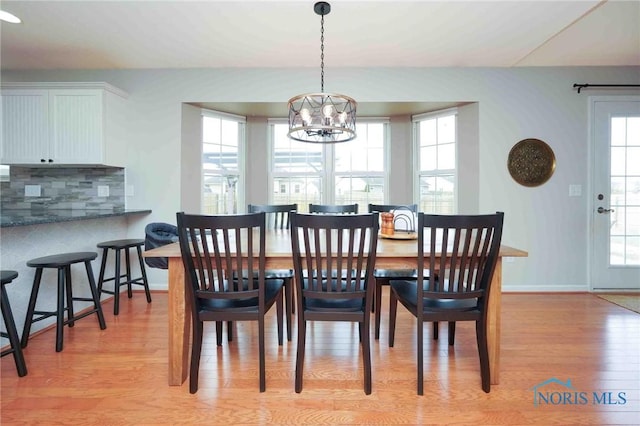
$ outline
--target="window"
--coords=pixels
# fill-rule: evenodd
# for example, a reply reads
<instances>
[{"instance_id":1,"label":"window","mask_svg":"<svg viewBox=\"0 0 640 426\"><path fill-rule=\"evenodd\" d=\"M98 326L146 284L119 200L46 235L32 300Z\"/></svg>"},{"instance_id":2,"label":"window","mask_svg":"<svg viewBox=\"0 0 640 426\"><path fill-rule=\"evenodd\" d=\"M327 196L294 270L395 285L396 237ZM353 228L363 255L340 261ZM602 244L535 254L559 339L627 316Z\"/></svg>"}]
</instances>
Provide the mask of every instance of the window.
<instances>
[{"instance_id":1,"label":"window","mask_svg":"<svg viewBox=\"0 0 640 426\"><path fill-rule=\"evenodd\" d=\"M456 175L457 115L456 110L448 110L433 114L425 114L413 117L414 125L414 135L416 151L416 177L418 193L416 197L419 201L419 210L430 213L443 214L454 214L457 209L455 200L456 192Z\"/></svg>"},{"instance_id":2,"label":"window","mask_svg":"<svg viewBox=\"0 0 640 426\"><path fill-rule=\"evenodd\" d=\"M387 183L386 152L388 125L386 120L378 119L360 123L356 125L357 138L349 142L324 145L294 141L287 137L288 125L281 120L271 120L272 156L271 170L273 187L271 203L278 204L297 203L300 211L306 211L309 203L328 204L344 204L359 203L359 211L366 212L368 203L384 204Z\"/></svg>"},{"instance_id":3,"label":"window","mask_svg":"<svg viewBox=\"0 0 640 426\"><path fill-rule=\"evenodd\" d=\"M240 196L238 189L243 186L239 184L245 177L240 173L241 167L242 150L244 145L244 134L245 118L206 110L202 111L202 214L214 214L233 213L238 211L237 207Z\"/></svg>"}]
</instances>

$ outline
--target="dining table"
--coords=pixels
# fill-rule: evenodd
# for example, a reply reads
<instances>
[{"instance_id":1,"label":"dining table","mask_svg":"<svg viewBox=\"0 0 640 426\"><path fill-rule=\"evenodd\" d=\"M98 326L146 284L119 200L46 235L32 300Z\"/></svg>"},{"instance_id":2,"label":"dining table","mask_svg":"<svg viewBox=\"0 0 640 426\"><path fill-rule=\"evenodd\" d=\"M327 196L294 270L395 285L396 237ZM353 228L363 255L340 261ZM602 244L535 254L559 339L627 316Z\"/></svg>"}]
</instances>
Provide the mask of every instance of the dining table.
<instances>
[{"instance_id":1,"label":"dining table","mask_svg":"<svg viewBox=\"0 0 640 426\"><path fill-rule=\"evenodd\" d=\"M143 252L143 256L167 258L168 264L168 380L169 386L179 386L187 379L189 368L189 361L191 322L191 312L185 288L185 271L179 243L172 243ZM499 385L500 362L502 263L505 257L528 257L528 252L509 246L501 245L489 295L488 308L488 339L491 380L492 385ZM413 269L417 267L417 243L415 239L381 237L377 245L375 267L387 269ZM293 269L293 263L290 230L266 230L266 269ZM425 257L430 253L425 246Z\"/></svg>"}]
</instances>

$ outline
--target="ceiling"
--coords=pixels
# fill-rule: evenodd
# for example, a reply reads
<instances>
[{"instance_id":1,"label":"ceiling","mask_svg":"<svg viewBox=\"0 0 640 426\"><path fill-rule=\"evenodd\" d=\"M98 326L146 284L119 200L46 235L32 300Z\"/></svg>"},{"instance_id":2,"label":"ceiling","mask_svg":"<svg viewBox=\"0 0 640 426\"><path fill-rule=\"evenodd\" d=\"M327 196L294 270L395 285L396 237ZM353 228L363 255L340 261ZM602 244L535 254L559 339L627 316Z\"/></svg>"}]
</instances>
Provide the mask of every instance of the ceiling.
<instances>
[{"instance_id":1,"label":"ceiling","mask_svg":"<svg viewBox=\"0 0 640 426\"><path fill-rule=\"evenodd\" d=\"M2 0L0 8L21 17L22 24L1 23L1 70L226 68L231 67L320 67L320 18L313 10L314 0L264 1L167 1L142 0L136 1L20 1ZM580 66L640 66L640 1L609 0L531 1L366 1L332 0L331 13L325 17L325 68L348 67L477 67Z\"/></svg>"}]
</instances>

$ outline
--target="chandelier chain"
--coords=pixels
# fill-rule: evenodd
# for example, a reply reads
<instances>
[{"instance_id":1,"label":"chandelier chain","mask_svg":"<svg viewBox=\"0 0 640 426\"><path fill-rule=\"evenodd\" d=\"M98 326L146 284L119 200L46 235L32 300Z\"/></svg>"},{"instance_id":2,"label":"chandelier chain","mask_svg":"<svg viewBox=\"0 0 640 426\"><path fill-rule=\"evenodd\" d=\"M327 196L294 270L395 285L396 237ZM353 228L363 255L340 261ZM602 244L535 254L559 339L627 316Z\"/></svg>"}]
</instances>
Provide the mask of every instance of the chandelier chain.
<instances>
[{"instance_id":1,"label":"chandelier chain","mask_svg":"<svg viewBox=\"0 0 640 426\"><path fill-rule=\"evenodd\" d=\"M324 93L324 15L322 15L321 18L321 92Z\"/></svg>"}]
</instances>

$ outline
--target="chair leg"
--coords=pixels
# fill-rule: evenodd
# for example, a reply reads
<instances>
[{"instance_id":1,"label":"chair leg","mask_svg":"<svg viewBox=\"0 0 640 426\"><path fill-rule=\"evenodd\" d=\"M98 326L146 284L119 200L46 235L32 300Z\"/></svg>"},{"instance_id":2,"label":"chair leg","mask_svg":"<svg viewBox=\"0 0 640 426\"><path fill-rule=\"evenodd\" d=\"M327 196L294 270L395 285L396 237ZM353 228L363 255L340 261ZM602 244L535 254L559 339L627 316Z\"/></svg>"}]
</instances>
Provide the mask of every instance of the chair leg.
<instances>
[{"instance_id":1,"label":"chair leg","mask_svg":"<svg viewBox=\"0 0 640 426\"><path fill-rule=\"evenodd\" d=\"M259 386L260 392L264 392L266 389L265 359L265 329L264 316L262 316L258 319L259 335ZM282 343L282 298L278 298L278 303L280 304L279 309L279 339L281 345Z\"/></svg>"},{"instance_id":2,"label":"chair leg","mask_svg":"<svg viewBox=\"0 0 640 426\"><path fill-rule=\"evenodd\" d=\"M130 300L133 296L132 291L132 282L131 284L132 278L131 274L130 253L130 248L126 248L125 250L124 248L125 254L125 267L126 271L127 293L128 297Z\"/></svg>"},{"instance_id":3,"label":"chair leg","mask_svg":"<svg viewBox=\"0 0 640 426\"><path fill-rule=\"evenodd\" d=\"M423 341L424 329L423 330L424 324L420 315L417 322L417 395L423 395L424 393L423 373L424 355Z\"/></svg>"},{"instance_id":4,"label":"chair leg","mask_svg":"<svg viewBox=\"0 0 640 426\"><path fill-rule=\"evenodd\" d=\"M374 302L375 306L373 309L375 316L375 339L378 340L380 335L381 313L382 286L383 284L380 279L375 279L375 298ZM384 283L388 285L388 282Z\"/></svg>"},{"instance_id":5,"label":"chair leg","mask_svg":"<svg viewBox=\"0 0 640 426\"><path fill-rule=\"evenodd\" d=\"M114 286L114 316L117 316L119 313L119 302L120 290L121 260L121 256L120 249L115 249L115 263Z\"/></svg>"},{"instance_id":6,"label":"chair leg","mask_svg":"<svg viewBox=\"0 0 640 426\"><path fill-rule=\"evenodd\" d=\"M57 292L56 335L56 352L61 352L63 349L63 338L64 316L65 308L64 310L65 301L64 303L65 285L66 280L65 275L65 268L61 266L58 270L58 287Z\"/></svg>"},{"instance_id":7,"label":"chair leg","mask_svg":"<svg viewBox=\"0 0 640 426\"><path fill-rule=\"evenodd\" d=\"M433 324L433 340L438 340L439 334L439 323L436 321L434 321Z\"/></svg>"},{"instance_id":8,"label":"chair leg","mask_svg":"<svg viewBox=\"0 0 640 426\"><path fill-rule=\"evenodd\" d=\"M490 393L490 389L491 385L490 380L490 369L486 328L485 323L486 319L477 321L476 322L476 335L479 354L481 375L482 388L485 393Z\"/></svg>"},{"instance_id":9,"label":"chair leg","mask_svg":"<svg viewBox=\"0 0 640 426\"><path fill-rule=\"evenodd\" d=\"M146 298L148 303L152 302L149 286L147 276L146 274L146 270L142 254L141 247L137 245L137 253L140 265L140 267Z\"/></svg>"},{"instance_id":10,"label":"chair leg","mask_svg":"<svg viewBox=\"0 0 640 426\"><path fill-rule=\"evenodd\" d=\"M282 295L276 299L276 309L277 325L278 341L279 347L283 345L283 295Z\"/></svg>"},{"instance_id":11,"label":"chair leg","mask_svg":"<svg viewBox=\"0 0 640 426\"><path fill-rule=\"evenodd\" d=\"M203 322L199 320L193 322L193 337L190 371L190 393L193 394L197 392L198 388L199 365L201 353L203 333ZM220 322L216 322L217 325Z\"/></svg>"},{"instance_id":12,"label":"chair leg","mask_svg":"<svg viewBox=\"0 0 640 426\"><path fill-rule=\"evenodd\" d=\"M106 324L101 305L100 300L100 294L97 290L93 273L91 265L91 261L85 261L85 267L88 279L89 287L92 295L94 306L98 319L99 325L102 330L106 329Z\"/></svg>"},{"instance_id":13,"label":"chair leg","mask_svg":"<svg viewBox=\"0 0 640 426\"><path fill-rule=\"evenodd\" d=\"M102 258L100 271L99 275L98 284L97 288L100 295L102 294L105 273L106 269L106 265L108 256L108 249L104 247Z\"/></svg>"},{"instance_id":14,"label":"chair leg","mask_svg":"<svg viewBox=\"0 0 640 426\"><path fill-rule=\"evenodd\" d=\"M449 323L448 321L448 343L451 347L452 346L454 345L455 337L455 330L456 324L454 321L450 321Z\"/></svg>"},{"instance_id":15,"label":"chair leg","mask_svg":"<svg viewBox=\"0 0 640 426\"><path fill-rule=\"evenodd\" d=\"M392 288L390 288L390 297L389 320L389 347L393 347L394 343L395 331L396 318L397 310L397 299L394 292Z\"/></svg>"},{"instance_id":16,"label":"chair leg","mask_svg":"<svg viewBox=\"0 0 640 426\"><path fill-rule=\"evenodd\" d=\"M222 346L222 340L223 326L223 322L221 321L216 321L215 325L216 327L216 338L217 346ZM230 331L230 326L229 329Z\"/></svg>"},{"instance_id":17,"label":"chair leg","mask_svg":"<svg viewBox=\"0 0 640 426\"><path fill-rule=\"evenodd\" d=\"M362 342L361 344L362 348L363 359L364 375L364 390L366 395L370 395L372 391L371 364L370 336L369 327L369 321L365 319L361 324L363 331L361 334ZM365 317L367 314L365 312Z\"/></svg>"},{"instance_id":18,"label":"chair leg","mask_svg":"<svg viewBox=\"0 0 640 426\"><path fill-rule=\"evenodd\" d=\"M19 377L27 376L27 369L22 350L20 341L17 332L13 315L7 295L7 293L4 285L2 285L0 305L1 303L1 309L7 332L7 336L10 342L11 352L13 352L14 360Z\"/></svg>"},{"instance_id":19,"label":"chair leg","mask_svg":"<svg viewBox=\"0 0 640 426\"><path fill-rule=\"evenodd\" d=\"M27 346L29 337L31 325L33 321L33 317L35 309L36 302L39 290L43 269L37 267L27 311L22 334L21 341L21 347L24 348Z\"/></svg>"},{"instance_id":20,"label":"chair leg","mask_svg":"<svg viewBox=\"0 0 640 426\"><path fill-rule=\"evenodd\" d=\"M292 323L291 318L293 314L293 280L287 277L284 281L284 286L285 308L286 318L287 336L287 340L290 341L292 340Z\"/></svg>"},{"instance_id":21,"label":"chair leg","mask_svg":"<svg viewBox=\"0 0 640 426\"><path fill-rule=\"evenodd\" d=\"M71 270L71 265L64 266L64 273L66 278L65 282L67 319L67 323L71 329L75 324L75 315L73 303L73 292Z\"/></svg>"},{"instance_id":22,"label":"chair leg","mask_svg":"<svg viewBox=\"0 0 640 426\"><path fill-rule=\"evenodd\" d=\"M303 370L305 351L306 329L306 322L304 319L298 321L298 334L297 353L296 357L295 388L295 393L301 393L303 386ZM299 309L299 318L302 314Z\"/></svg>"}]
</instances>

